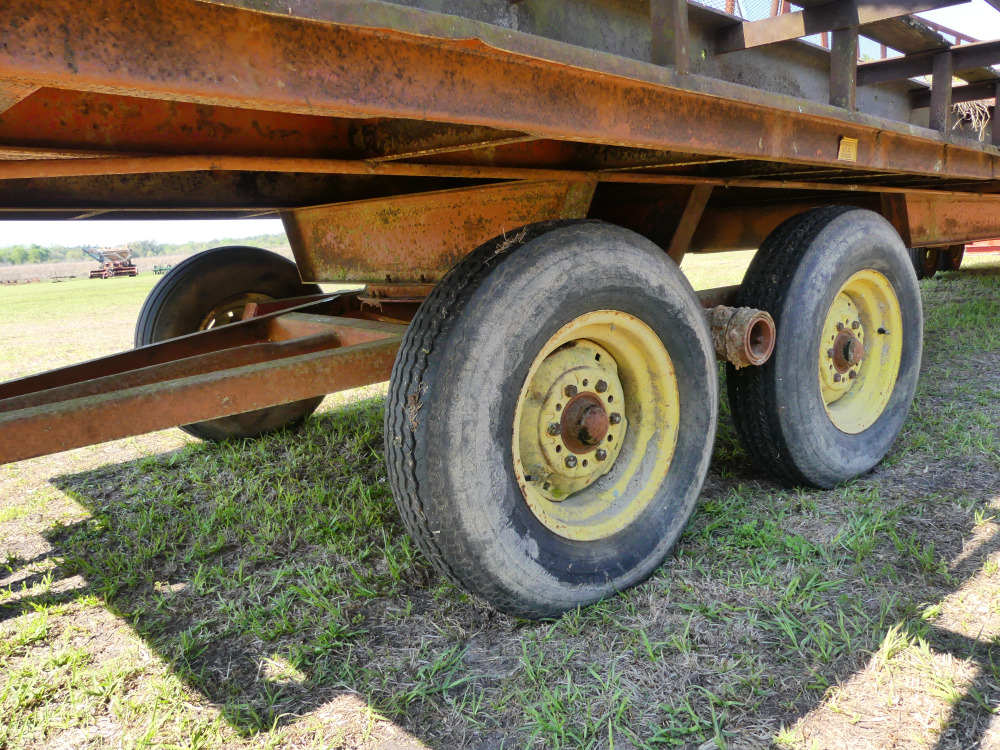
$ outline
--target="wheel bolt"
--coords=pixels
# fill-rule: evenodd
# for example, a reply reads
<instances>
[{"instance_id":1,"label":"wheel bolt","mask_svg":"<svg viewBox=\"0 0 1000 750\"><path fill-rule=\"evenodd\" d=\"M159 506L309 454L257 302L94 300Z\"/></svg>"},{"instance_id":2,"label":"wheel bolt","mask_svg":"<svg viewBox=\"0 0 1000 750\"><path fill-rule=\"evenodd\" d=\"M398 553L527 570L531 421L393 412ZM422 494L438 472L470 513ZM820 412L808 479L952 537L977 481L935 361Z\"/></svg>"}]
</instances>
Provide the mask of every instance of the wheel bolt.
<instances>
[{"instance_id":1,"label":"wheel bolt","mask_svg":"<svg viewBox=\"0 0 1000 750\"><path fill-rule=\"evenodd\" d=\"M826 353L827 358L832 358L834 355L834 350L831 348L829 348Z\"/></svg>"},{"instance_id":2,"label":"wheel bolt","mask_svg":"<svg viewBox=\"0 0 1000 750\"><path fill-rule=\"evenodd\" d=\"M609 416L609 420L612 425L616 425L620 423L622 418L620 413L614 412Z\"/></svg>"},{"instance_id":3,"label":"wheel bolt","mask_svg":"<svg viewBox=\"0 0 1000 750\"><path fill-rule=\"evenodd\" d=\"M607 456L606 450L602 449L598 449L595 453L595 457L597 461L602 461L606 460Z\"/></svg>"},{"instance_id":4,"label":"wheel bolt","mask_svg":"<svg viewBox=\"0 0 1000 750\"><path fill-rule=\"evenodd\" d=\"M553 436L558 436L561 432L561 424L557 422L553 422L548 425L547 431L548 435Z\"/></svg>"},{"instance_id":5,"label":"wheel bolt","mask_svg":"<svg viewBox=\"0 0 1000 750\"><path fill-rule=\"evenodd\" d=\"M565 458L565 465L571 469L577 467L577 459L574 455L570 455Z\"/></svg>"},{"instance_id":6,"label":"wheel bolt","mask_svg":"<svg viewBox=\"0 0 1000 750\"><path fill-rule=\"evenodd\" d=\"M856 371L852 370L848 373L848 377L852 380L854 379L858 376L857 375Z\"/></svg>"},{"instance_id":7,"label":"wheel bolt","mask_svg":"<svg viewBox=\"0 0 1000 750\"><path fill-rule=\"evenodd\" d=\"M836 329L838 332L844 329L844 324L841 322L837 322L836 325Z\"/></svg>"},{"instance_id":8,"label":"wheel bolt","mask_svg":"<svg viewBox=\"0 0 1000 750\"><path fill-rule=\"evenodd\" d=\"M597 393L603 393L608 389L608 384L603 380L599 380L595 386Z\"/></svg>"},{"instance_id":9,"label":"wheel bolt","mask_svg":"<svg viewBox=\"0 0 1000 750\"><path fill-rule=\"evenodd\" d=\"M564 393L566 396L571 398L577 394L577 387L574 385L567 385L564 390Z\"/></svg>"},{"instance_id":10,"label":"wheel bolt","mask_svg":"<svg viewBox=\"0 0 1000 750\"><path fill-rule=\"evenodd\" d=\"M851 325L852 329L857 330L860 326L860 321L858 320L854 320Z\"/></svg>"},{"instance_id":11,"label":"wheel bolt","mask_svg":"<svg viewBox=\"0 0 1000 750\"><path fill-rule=\"evenodd\" d=\"M834 382L840 382L842 378L840 374L841 373L834 373L833 378Z\"/></svg>"}]
</instances>

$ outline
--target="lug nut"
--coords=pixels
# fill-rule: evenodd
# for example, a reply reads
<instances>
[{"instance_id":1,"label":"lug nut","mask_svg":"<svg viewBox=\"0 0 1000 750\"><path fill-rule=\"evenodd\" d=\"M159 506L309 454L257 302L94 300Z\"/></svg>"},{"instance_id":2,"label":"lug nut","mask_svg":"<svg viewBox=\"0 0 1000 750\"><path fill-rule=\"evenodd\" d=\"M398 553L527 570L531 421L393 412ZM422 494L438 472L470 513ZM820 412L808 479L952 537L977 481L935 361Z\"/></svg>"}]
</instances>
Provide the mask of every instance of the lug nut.
<instances>
[{"instance_id":1,"label":"lug nut","mask_svg":"<svg viewBox=\"0 0 1000 750\"><path fill-rule=\"evenodd\" d=\"M841 322L837 322L836 325L836 329L838 332L843 330L845 325Z\"/></svg>"},{"instance_id":2,"label":"lug nut","mask_svg":"<svg viewBox=\"0 0 1000 750\"><path fill-rule=\"evenodd\" d=\"M570 455L565 458L565 463L566 467L572 469L577 466L577 459L574 455Z\"/></svg>"},{"instance_id":3,"label":"lug nut","mask_svg":"<svg viewBox=\"0 0 1000 750\"><path fill-rule=\"evenodd\" d=\"M571 398L577 394L577 387L574 385L567 385L564 390L564 393L566 396Z\"/></svg>"},{"instance_id":4,"label":"lug nut","mask_svg":"<svg viewBox=\"0 0 1000 750\"><path fill-rule=\"evenodd\" d=\"M857 375L856 371L852 370L848 373L848 377L852 380L854 379L858 376Z\"/></svg>"},{"instance_id":5,"label":"lug nut","mask_svg":"<svg viewBox=\"0 0 1000 750\"><path fill-rule=\"evenodd\" d=\"M603 393L608 389L608 384L603 380L599 380L596 384L595 388L598 393Z\"/></svg>"},{"instance_id":6,"label":"lug nut","mask_svg":"<svg viewBox=\"0 0 1000 750\"><path fill-rule=\"evenodd\" d=\"M602 461L606 460L607 456L606 450L602 449L598 449L595 453L595 457L597 461Z\"/></svg>"},{"instance_id":7,"label":"lug nut","mask_svg":"<svg viewBox=\"0 0 1000 750\"><path fill-rule=\"evenodd\" d=\"M832 358L834 355L834 350L831 348L829 348L826 353L827 358Z\"/></svg>"},{"instance_id":8,"label":"lug nut","mask_svg":"<svg viewBox=\"0 0 1000 750\"><path fill-rule=\"evenodd\" d=\"M620 413L614 412L609 416L609 420L612 425L618 425L621 421L622 417Z\"/></svg>"},{"instance_id":9,"label":"lug nut","mask_svg":"<svg viewBox=\"0 0 1000 750\"><path fill-rule=\"evenodd\" d=\"M833 378L834 382L840 382L842 378L840 374L841 373L834 373Z\"/></svg>"},{"instance_id":10,"label":"lug nut","mask_svg":"<svg viewBox=\"0 0 1000 750\"><path fill-rule=\"evenodd\" d=\"M857 330L860 326L860 321L858 320L854 320L851 325L852 329Z\"/></svg>"},{"instance_id":11,"label":"lug nut","mask_svg":"<svg viewBox=\"0 0 1000 750\"><path fill-rule=\"evenodd\" d=\"M561 432L561 424L557 422L553 422L548 425L547 431L548 435L553 436L558 436Z\"/></svg>"}]
</instances>

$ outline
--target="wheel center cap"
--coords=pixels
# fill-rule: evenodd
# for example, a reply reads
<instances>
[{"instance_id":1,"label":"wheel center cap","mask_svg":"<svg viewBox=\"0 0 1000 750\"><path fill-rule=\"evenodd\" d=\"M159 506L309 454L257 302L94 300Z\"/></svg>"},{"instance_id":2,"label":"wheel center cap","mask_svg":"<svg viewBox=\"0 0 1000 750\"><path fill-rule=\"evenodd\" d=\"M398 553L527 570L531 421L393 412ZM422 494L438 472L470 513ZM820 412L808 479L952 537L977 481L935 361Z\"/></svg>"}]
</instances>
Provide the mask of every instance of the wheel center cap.
<instances>
[{"instance_id":1,"label":"wheel center cap","mask_svg":"<svg viewBox=\"0 0 1000 750\"><path fill-rule=\"evenodd\" d=\"M837 337L832 348L834 349L833 363L838 372L845 372L862 361L865 354L864 345L851 331L844 329Z\"/></svg>"},{"instance_id":2,"label":"wheel center cap","mask_svg":"<svg viewBox=\"0 0 1000 750\"><path fill-rule=\"evenodd\" d=\"M564 409L561 421L563 439L568 449L574 453L581 454L589 452L605 438L610 426L609 418L599 397L592 393L582 393L572 398Z\"/></svg>"}]
</instances>

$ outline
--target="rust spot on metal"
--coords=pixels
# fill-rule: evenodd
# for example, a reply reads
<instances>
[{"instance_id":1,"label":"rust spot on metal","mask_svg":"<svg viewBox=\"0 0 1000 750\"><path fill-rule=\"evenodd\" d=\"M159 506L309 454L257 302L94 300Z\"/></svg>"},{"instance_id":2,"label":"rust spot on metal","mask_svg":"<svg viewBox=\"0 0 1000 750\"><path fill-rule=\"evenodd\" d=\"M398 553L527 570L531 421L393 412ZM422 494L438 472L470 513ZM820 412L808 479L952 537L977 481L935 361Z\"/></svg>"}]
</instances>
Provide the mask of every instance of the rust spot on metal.
<instances>
[{"instance_id":1,"label":"rust spot on metal","mask_svg":"<svg viewBox=\"0 0 1000 750\"><path fill-rule=\"evenodd\" d=\"M564 408L560 425L560 433L567 448L575 454L585 454L591 452L606 436L610 426L610 421L602 401L593 393L586 392L574 395Z\"/></svg>"},{"instance_id":2,"label":"rust spot on metal","mask_svg":"<svg viewBox=\"0 0 1000 750\"><path fill-rule=\"evenodd\" d=\"M839 373L843 374L862 361L865 351L863 344L855 335L851 329L843 328L839 333L834 341L832 348L832 360L834 367Z\"/></svg>"},{"instance_id":3,"label":"rust spot on metal","mask_svg":"<svg viewBox=\"0 0 1000 750\"><path fill-rule=\"evenodd\" d=\"M767 361L773 351L776 335L774 322L768 312L746 307L737 308L720 305L705 311L707 316L717 357L721 360L730 362L738 369L743 367L761 365Z\"/></svg>"},{"instance_id":4,"label":"rust spot on metal","mask_svg":"<svg viewBox=\"0 0 1000 750\"><path fill-rule=\"evenodd\" d=\"M307 208L284 213L283 218L303 279L310 281L364 280L381 283L388 276L393 282L417 283L440 279L455 262L488 240L528 224L561 217L572 194L570 182L517 182ZM512 244L518 240L516 233L507 235Z\"/></svg>"},{"instance_id":5,"label":"rust spot on metal","mask_svg":"<svg viewBox=\"0 0 1000 750\"><path fill-rule=\"evenodd\" d=\"M388 379L405 325L363 319L358 302L347 295L325 297L210 330L0 385L0 464L184 424L189 424L282 404ZM330 315L341 311L357 317ZM259 305L281 306L279 301Z\"/></svg>"}]
</instances>

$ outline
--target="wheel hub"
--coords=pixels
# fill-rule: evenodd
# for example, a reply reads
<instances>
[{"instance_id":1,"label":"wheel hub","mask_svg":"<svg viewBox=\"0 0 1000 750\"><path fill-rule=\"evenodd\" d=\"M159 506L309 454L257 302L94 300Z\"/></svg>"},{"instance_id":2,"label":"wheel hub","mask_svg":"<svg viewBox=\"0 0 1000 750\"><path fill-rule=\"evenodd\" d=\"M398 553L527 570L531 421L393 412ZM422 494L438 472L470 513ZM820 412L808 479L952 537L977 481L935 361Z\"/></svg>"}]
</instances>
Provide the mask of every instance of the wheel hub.
<instances>
[{"instance_id":1,"label":"wheel hub","mask_svg":"<svg viewBox=\"0 0 1000 750\"><path fill-rule=\"evenodd\" d=\"M604 349L591 341L578 340L557 350L544 360L529 384L525 412L521 420L521 458L526 478L548 501L559 502L587 487L613 467L627 430L627 423L623 416L625 399L614 358Z\"/></svg>"},{"instance_id":2,"label":"wheel hub","mask_svg":"<svg viewBox=\"0 0 1000 750\"><path fill-rule=\"evenodd\" d=\"M595 393L582 393L572 398L563 410L563 415L560 425L564 442L569 450L576 454L583 454L593 451L604 439L610 427L610 420L602 402Z\"/></svg>"},{"instance_id":3,"label":"wheel hub","mask_svg":"<svg viewBox=\"0 0 1000 750\"><path fill-rule=\"evenodd\" d=\"M861 371L865 354L865 343L866 331L856 304L847 294L839 293L835 299L826 320L821 348L825 350L821 358L821 384L825 402L829 404L849 391Z\"/></svg>"},{"instance_id":4,"label":"wheel hub","mask_svg":"<svg viewBox=\"0 0 1000 750\"><path fill-rule=\"evenodd\" d=\"M854 335L850 329L843 329L836 337L832 348L834 353L832 357L833 365L836 371L842 374L849 372L853 366L860 364L864 356L864 346L860 339Z\"/></svg>"}]
</instances>

